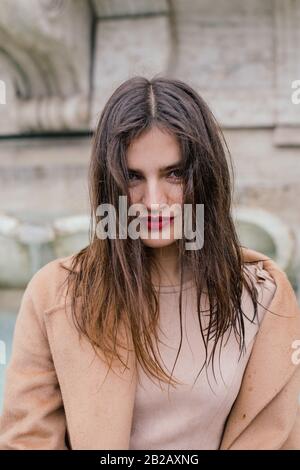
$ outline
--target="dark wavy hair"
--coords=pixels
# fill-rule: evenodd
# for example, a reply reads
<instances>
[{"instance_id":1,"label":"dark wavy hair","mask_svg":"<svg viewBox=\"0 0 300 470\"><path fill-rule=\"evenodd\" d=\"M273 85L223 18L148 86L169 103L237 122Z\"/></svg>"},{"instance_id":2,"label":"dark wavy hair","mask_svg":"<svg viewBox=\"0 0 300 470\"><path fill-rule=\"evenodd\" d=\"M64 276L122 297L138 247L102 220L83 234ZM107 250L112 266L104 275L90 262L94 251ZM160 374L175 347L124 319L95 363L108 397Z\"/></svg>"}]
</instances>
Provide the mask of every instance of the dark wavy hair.
<instances>
[{"instance_id":1,"label":"dark wavy hair","mask_svg":"<svg viewBox=\"0 0 300 470\"><path fill-rule=\"evenodd\" d=\"M129 145L134 139L155 126L176 136L180 146L184 170L183 177L183 203L195 204L201 202L205 207L204 244L200 250L184 250L185 238L176 241L181 269L181 288L184 269L188 267L193 276L197 293L197 306L200 332L205 346L206 355L197 377L215 355L218 345L221 350L226 331L234 330L241 354L245 347L245 330L244 319L250 313L242 311L241 300L243 285L248 291L254 305L252 322L257 315L257 291L242 259L242 251L231 215L233 179L233 167L230 154L220 127L206 103L192 87L178 79L156 76L150 80L140 76L135 76L122 83L109 98L101 114L93 139L93 145L89 171L89 186L91 207L90 244L73 256L67 279L68 283L68 292L72 290L72 316L79 331L86 336L98 354L105 358L111 367L114 360L128 367L119 352L119 347L134 350L135 356L147 374L174 385L179 382L172 375L180 351L182 340L182 288L179 297L179 310L181 330L181 339L171 376L164 369L159 361L157 324L159 316L159 301L157 293L151 282L151 271L157 268L151 250L139 239L134 240L130 238L100 239L96 236L97 208L101 203L111 203L118 210L118 197L126 194L129 200L126 154ZM204 312L200 308L200 300L205 287L209 302L208 325L204 325ZM125 326L126 336L125 344L118 341L121 324ZM212 344L211 354L208 354L208 344Z\"/></svg>"}]
</instances>

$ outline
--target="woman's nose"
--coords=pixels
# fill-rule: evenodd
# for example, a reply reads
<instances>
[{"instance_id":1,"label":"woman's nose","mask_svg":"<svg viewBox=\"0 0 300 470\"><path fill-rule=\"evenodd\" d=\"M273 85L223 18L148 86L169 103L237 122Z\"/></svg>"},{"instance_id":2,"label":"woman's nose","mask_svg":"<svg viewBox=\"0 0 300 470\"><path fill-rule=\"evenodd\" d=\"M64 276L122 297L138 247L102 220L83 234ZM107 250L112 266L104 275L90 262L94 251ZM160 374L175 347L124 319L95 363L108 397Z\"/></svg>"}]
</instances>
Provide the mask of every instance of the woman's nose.
<instances>
[{"instance_id":1,"label":"woman's nose","mask_svg":"<svg viewBox=\"0 0 300 470\"><path fill-rule=\"evenodd\" d=\"M156 181L150 181L145 186L142 203L144 204L149 212L152 210L155 211L159 211L159 209L167 204L167 197L165 193L164 189L161 183Z\"/></svg>"}]
</instances>

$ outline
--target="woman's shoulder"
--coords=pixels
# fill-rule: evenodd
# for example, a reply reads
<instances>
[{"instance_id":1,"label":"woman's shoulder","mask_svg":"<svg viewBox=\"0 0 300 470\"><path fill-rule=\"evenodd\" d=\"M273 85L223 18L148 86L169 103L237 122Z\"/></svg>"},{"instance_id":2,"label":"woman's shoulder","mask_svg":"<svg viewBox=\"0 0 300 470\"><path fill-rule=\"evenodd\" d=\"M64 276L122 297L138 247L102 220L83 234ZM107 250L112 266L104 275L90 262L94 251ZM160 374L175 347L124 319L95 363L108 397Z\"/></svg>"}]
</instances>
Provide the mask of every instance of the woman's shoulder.
<instances>
[{"instance_id":1,"label":"woman's shoulder","mask_svg":"<svg viewBox=\"0 0 300 470\"><path fill-rule=\"evenodd\" d=\"M67 292L67 284L69 269L71 268L75 253L68 256L56 258L42 266L31 278L27 285L24 293L24 297L29 297L33 303L36 309L45 311L65 303Z\"/></svg>"},{"instance_id":2,"label":"woman's shoulder","mask_svg":"<svg viewBox=\"0 0 300 470\"><path fill-rule=\"evenodd\" d=\"M265 253L251 249L246 247L242 247L242 255L244 271L250 275L257 289L263 291L271 291L276 294L282 293L284 291L285 300L294 296L293 288L287 274L284 269L280 266L276 260L266 255Z\"/></svg>"},{"instance_id":3,"label":"woman's shoulder","mask_svg":"<svg viewBox=\"0 0 300 470\"><path fill-rule=\"evenodd\" d=\"M52 260L39 269L32 277L28 283L23 294L15 323L12 355L13 359L13 363L20 360L27 355L44 356L49 356L49 348L47 336L46 320L49 314L63 309L66 304L67 280L68 271L66 268L70 267L74 255L69 256Z\"/></svg>"},{"instance_id":4,"label":"woman's shoulder","mask_svg":"<svg viewBox=\"0 0 300 470\"><path fill-rule=\"evenodd\" d=\"M265 314L269 309L274 298L276 294L277 288L276 280L274 278L271 271L269 271L262 260L254 262L245 264L244 267L244 271L257 293L257 318L260 323ZM244 301L247 306L247 311L253 310L253 306L251 298L249 292L245 287L244 292Z\"/></svg>"},{"instance_id":5,"label":"woman's shoulder","mask_svg":"<svg viewBox=\"0 0 300 470\"><path fill-rule=\"evenodd\" d=\"M277 286L275 279L271 271L266 268L263 260L259 260L251 263L244 263L244 272L246 272L252 281L256 289L258 290L271 292L273 294L275 293Z\"/></svg>"}]
</instances>

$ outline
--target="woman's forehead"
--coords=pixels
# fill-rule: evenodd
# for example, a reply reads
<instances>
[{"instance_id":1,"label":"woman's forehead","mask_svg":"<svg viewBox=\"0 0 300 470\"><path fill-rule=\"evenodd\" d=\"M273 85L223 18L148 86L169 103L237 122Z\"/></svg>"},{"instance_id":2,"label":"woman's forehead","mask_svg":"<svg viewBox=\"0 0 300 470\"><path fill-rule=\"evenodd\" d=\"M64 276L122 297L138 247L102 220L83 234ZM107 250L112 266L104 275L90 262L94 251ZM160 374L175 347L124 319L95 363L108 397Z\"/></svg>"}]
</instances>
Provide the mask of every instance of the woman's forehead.
<instances>
[{"instance_id":1,"label":"woman's forehead","mask_svg":"<svg viewBox=\"0 0 300 470\"><path fill-rule=\"evenodd\" d=\"M168 132L164 132L157 128L154 128L141 135L132 141L127 151L127 163L130 168L139 171L146 167L151 167L155 166L158 171L163 171L167 167L180 162L181 158L180 146L179 145L176 136Z\"/></svg>"}]
</instances>

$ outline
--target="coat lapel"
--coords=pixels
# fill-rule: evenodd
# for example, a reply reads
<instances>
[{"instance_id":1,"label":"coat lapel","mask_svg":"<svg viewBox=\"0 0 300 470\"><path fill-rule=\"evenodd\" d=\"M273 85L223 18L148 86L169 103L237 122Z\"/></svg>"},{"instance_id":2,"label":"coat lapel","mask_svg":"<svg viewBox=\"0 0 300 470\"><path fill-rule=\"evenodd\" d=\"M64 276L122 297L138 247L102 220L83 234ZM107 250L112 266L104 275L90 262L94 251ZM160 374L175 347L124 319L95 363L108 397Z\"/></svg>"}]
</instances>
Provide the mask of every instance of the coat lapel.
<instances>
[{"instance_id":1,"label":"coat lapel","mask_svg":"<svg viewBox=\"0 0 300 470\"><path fill-rule=\"evenodd\" d=\"M128 449L136 384L135 363L134 355L130 352L128 356L128 364L129 370L120 367L117 373L112 371L108 373L108 366L96 356L90 343L82 337L80 338L71 320L71 312L70 307L68 303L65 310L62 305L45 313L45 322L51 350L63 400L67 422L68 434L72 449ZM123 354L125 364L127 356Z\"/></svg>"},{"instance_id":2,"label":"coat lapel","mask_svg":"<svg viewBox=\"0 0 300 470\"><path fill-rule=\"evenodd\" d=\"M292 360L293 349L292 344L295 340L300 339L300 313L295 294L284 271L280 270L277 264L262 254L253 250L243 249L243 256L245 261L252 261L264 258L263 267L269 272L276 282L276 291L268 311L266 312L258 332L244 375L239 393L230 414L224 431L220 449L228 449L259 413L263 409L291 378L297 367Z\"/></svg>"}]
</instances>

